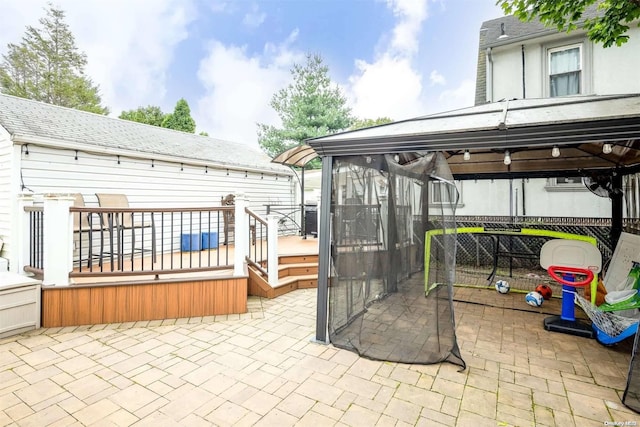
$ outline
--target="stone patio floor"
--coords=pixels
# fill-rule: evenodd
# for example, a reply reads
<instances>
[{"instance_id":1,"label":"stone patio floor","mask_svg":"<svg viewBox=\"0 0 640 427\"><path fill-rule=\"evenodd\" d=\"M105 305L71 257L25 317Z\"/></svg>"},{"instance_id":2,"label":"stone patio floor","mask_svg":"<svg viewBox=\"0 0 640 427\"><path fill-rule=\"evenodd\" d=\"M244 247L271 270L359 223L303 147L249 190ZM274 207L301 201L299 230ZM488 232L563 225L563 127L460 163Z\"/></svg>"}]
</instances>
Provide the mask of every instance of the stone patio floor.
<instances>
[{"instance_id":1,"label":"stone patio floor","mask_svg":"<svg viewBox=\"0 0 640 427\"><path fill-rule=\"evenodd\" d=\"M367 360L333 346L315 343L316 289L298 290L272 300L250 297L248 314L36 330L0 340L0 425L5 426L340 426L577 426L638 425L640 415L626 408L620 401L626 383L631 346L627 341L608 348L593 340L545 331L542 326L544 310L519 309L516 303L505 303L505 298L523 298L517 294L503 296L487 289L473 302L455 301L458 341L468 369L462 371L452 364L412 365Z\"/></svg>"}]
</instances>

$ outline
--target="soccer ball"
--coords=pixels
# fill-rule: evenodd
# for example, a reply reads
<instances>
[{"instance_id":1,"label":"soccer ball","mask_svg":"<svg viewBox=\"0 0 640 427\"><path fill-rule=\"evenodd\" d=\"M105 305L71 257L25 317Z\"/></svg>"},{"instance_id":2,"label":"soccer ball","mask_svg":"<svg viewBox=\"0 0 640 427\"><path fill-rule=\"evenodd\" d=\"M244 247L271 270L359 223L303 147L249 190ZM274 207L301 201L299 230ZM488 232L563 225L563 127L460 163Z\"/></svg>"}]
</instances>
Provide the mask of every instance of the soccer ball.
<instances>
[{"instance_id":1,"label":"soccer ball","mask_svg":"<svg viewBox=\"0 0 640 427\"><path fill-rule=\"evenodd\" d=\"M543 298L541 294L535 291L530 291L532 292L527 293L525 297L525 299L526 303L534 307L539 307L541 306L543 302Z\"/></svg>"},{"instance_id":2,"label":"soccer ball","mask_svg":"<svg viewBox=\"0 0 640 427\"><path fill-rule=\"evenodd\" d=\"M498 293L505 294L509 292L510 291L510 287L509 283L505 280L498 280L495 285L495 288Z\"/></svg>"},{"instance_id":3,"label":"soccer ball","mask_svg":"<svg viewBox=\"0 0 640 427\"><path fill-rule=\"evenodd\" d=\"M548 285L544 284L539 284L535 289L535 291L542 295L542 296L545 300L549 300L552 296L552 290Z\"/></svg>"}]
</instances>

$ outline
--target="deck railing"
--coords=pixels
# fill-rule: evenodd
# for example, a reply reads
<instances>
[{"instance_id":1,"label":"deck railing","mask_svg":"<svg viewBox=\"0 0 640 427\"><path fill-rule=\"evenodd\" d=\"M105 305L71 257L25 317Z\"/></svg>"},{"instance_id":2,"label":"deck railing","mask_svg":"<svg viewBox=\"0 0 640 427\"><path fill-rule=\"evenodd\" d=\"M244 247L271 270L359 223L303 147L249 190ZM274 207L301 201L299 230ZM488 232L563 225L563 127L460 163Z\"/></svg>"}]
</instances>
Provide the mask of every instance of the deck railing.
<instances>
[{"instance_id":1,"label":"deck railing","mask_svg":"<svg viewBox=\"0 0 640 427\"><path fill-rule=\"evenodd\" d=\"M24 270L46 278L47 261L50 270L53 264L59 272L51 284L64 282L62 275L72 278L146 275L156 279L161 275L181 273L194 273L219 270L233 270L234 275L246 274L244 263L255 265L264 275L269 275L268 255L272 254L277 257L277 248L272 248L269 241L277 242L277 218L271 231L276 234L269 240L269 221L247 208L247 200L243 199L235 206L194 207L190 208L118 208L74 207L70 198L62 197L43 207L25 205L25 235L23 241L28 241L29 250L23 265ZM231 228L223 223L231 211L236 218ZM51 223L54 216L57 222Z\"/></svg>"},{"instance_id":2,"label":"deck railing","mask_svg":"<svg viewBox=\"0 0 640 427\"><path fill-rule=\"evenodd\" d=\"M70 212L87 217L89 226L83 229L81 224L74 232L73 272L70 277L83 277L101 275L156 275L179 272L183 273L233 268L233 257L228 245L220 244L224 230L224 212L233 210L233 207L214 207L163 209L103 208L71 207Z\"/></svg>"}]
</instances>

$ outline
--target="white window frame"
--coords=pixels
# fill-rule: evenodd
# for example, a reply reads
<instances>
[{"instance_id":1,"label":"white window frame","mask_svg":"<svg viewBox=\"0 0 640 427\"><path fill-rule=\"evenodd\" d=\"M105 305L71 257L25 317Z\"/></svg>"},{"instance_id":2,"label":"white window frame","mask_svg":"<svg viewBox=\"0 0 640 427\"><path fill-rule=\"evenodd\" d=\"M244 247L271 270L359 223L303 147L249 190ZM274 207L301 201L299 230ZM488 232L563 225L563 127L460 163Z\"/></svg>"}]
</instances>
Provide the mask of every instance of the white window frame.
<instances>
[{"instance_id":1,"label":"white window frame","mask_svg":"<svg viewBox=\"0 0 640 427\"><path fill-rule=\"evenodd\" d=\"M440 206L444 204L449 204L449 201L435 200L435 194L443 194L442 192L438 192L434 191L434 185L442 185L446 183L438 180L434 180L429 182L430 187L429 190L429 206ZM463 201L463 189L462 182L454 181L455 186L458 191L459 196L458 199L457 207L461 207L464 206Z\"/></svg>"},{"instance_id":2,"label":"white window frame","mask_svg":"<svg viewBox=\"0 0 640 427\"><path fill-rule=\"evenodd\" d=\"M544 50L542 72L544 97L551 97L551 91L550 87L551 81L550 77L551 61L551 53L578 47L580 48L580 63L581 67L580 84L580 91L579 95L583 95L590 94L592 89L592 43L583 38L569 40L557 41L554 43L549 43L543 46Z\"/></svg>"},{"instance_id":3,"label":"white window frame","mask_svg":"<svg viewBox=\"0 0 640 427\"><path fill-rule=\"evenodd\" d=\"M569 177L578 179L578 182L563 182L563 178L548 178L545 190L551 192L566 192L585 191L589 191L582 182L582 178L577 176L575 177Z\"/></svg>"}]
</instances>

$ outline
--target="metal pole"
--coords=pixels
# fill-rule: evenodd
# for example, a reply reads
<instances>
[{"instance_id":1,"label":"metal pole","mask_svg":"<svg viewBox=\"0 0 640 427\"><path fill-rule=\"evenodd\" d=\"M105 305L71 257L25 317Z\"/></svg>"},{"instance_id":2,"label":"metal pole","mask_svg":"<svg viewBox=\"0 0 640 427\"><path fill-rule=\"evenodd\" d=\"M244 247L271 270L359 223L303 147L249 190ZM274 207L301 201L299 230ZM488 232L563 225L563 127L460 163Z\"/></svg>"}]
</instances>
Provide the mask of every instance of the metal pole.
<instances>
[{"instance_id":1,"label":"metal pole","mask_svg":"<svg viewBox=\"0 0 640 427\"><path fill-rule=\"evenodd\" d=\"M307 235L306 231L305 212L305 182L304 178L305 174L305 167L303 164L302 168L301 179L301 230L303 238L305 240Z\"/></svg>"},{"instance_id":2,"label":"metal pole","mask_svg":"<svg viewBox=\"0 0 640 427\"><path fill-rule=\"evenodd\" d=\"M328 343L327 337L328 315L328 289L330 266L330 239L331 235L330 231L330 221L331 207L335 201L331 200L332 172L333 159L330 155L322 158L321 193L321 199L319 221L320 221L318 233L319 243L319 262L317 296L316 342Z\"/></svg>"}]
</instances>

